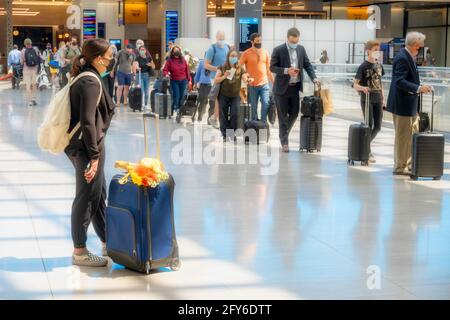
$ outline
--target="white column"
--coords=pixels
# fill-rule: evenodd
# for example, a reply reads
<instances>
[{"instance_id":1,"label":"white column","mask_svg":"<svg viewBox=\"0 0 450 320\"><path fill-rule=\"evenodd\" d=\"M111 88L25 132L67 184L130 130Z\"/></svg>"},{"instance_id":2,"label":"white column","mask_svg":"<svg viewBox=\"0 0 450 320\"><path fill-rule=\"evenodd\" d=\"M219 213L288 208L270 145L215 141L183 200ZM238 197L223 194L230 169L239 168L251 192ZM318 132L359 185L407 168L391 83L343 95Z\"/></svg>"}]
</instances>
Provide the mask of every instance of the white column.
<instances>
[{"instance_id":1,"label":"white column","mask_svg":"<svg viewBox=\"0 0 450 320\"><path fill-rule=\"evenodd\" d=\"M207 4L205 0L180 0L180 6L181 10L180 14L181 16L180 33L181 37L195 38L199 38L206 37L207 33Z\"/></svg>"}]
</instances>

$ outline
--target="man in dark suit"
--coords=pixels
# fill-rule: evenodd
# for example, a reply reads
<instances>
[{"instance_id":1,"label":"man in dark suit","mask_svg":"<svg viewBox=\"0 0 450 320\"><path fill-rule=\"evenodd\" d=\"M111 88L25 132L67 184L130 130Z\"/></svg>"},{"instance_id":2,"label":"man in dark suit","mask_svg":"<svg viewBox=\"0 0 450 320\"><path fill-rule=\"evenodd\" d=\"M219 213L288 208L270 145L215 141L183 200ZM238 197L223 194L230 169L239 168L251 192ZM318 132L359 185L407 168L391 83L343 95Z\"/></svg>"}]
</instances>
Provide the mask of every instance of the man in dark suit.
<instances>
[{"instance_id":1,"label":"man in dark suit","mask_svg":"<svg viewBox=\"0 0 450 320\"><path fill-rule=\"evenodd\" d=\"M420 48L424 46L425 35L417 32L409 32L406 37L406 47L400 51L393 61L392 74L392 79L387 104L387 110L393 114L393 119L395 130L394 165L393 175L411 175L412 149L412 135L418 131L418 126L419 95L422 93L428 93L432 91L432 87L425 85L421 85L416 63L416 59L419 52Z\"/></svg>"},{"instance_id":2,"label":"man in dark suit","mask_svg":"<svg viewBox=\"0 0 450 320\"><path fill-rule=\"evenodd\" d=\"M270 66L270 71L276 75L273 87L273 91L275 102L277 107L279 123L279 136L283 152L289 152L289 134L298 117L300 106L300 101L299 92L303 91L303 69L305 70L312 81L316 83L320 83L315 74L304 47L299 45L300 33L297 28L290 28L287 34L287 42L275 48L272 54Z\"/></svg>"}]
</instances>

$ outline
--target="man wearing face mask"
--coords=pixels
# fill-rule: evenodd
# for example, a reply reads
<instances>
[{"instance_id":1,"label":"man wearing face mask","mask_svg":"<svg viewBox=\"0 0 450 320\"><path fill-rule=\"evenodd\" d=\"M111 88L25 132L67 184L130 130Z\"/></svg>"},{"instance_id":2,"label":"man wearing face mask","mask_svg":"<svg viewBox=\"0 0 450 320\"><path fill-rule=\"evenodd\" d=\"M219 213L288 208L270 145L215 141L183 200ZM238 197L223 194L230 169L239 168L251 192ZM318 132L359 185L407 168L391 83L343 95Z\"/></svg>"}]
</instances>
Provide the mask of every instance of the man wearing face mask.
<instances>
[{"instance_id":1,"label":"man wearing face mask","mask_svg":"<svg viewBox=\"0 0 450 320\"><path fill-rule=\"evenodd\" d=\"M206 72L211 78L211 83L213 84L218 68L226 63L226 58L231 48L226 44L225 39L225 31L218 31L216 35L216 43L212 44L206 53L205 58L205 66ZM217 128L219 128L217 124L219 115L219 106L217 98L215 101L210 101L208 124L212 125Z\"/></svg>"},{"instance_id":2,"label":"man wearing face mask","mask_svg":"<svg viewBox=\"0 0 450 320\"><path fill-rule=\"evenodd\" d=\"M371 129L371 141L373 141L381 129L383 115L384 93L383 95L382 77L385 73L382 65L380 62L381 56L380 47L380 43L376 41L369 41L365 44L365 48L367 55L367 59L359 67L354 82L354 89L361 93L361 106L364 116L365 112L366 94L369 94L370 101L369 110L369 121L368 125ZM376 162L371 150L369 156L369 162L374 163Z\"/></svg>"},{"instance_id":3,"label":"man wearing face mask","mask_svg":"<svg viewBox=\"0 0 450 320\"><path fill-rule=\"evenodd\" d=\"M246 50L242 55L239 63L244 66L249 76L248 81L248 95L251 106L252 116L252 120L258 120L258 108L259 100L261 100L261 120L265 122L267 121L267 116L269 105L270 94L269 81L273 84L274 80L273 75L270 70L270 59L269 54L266 49L262 49L262 39L260 34L255 33L250 36L252 47Z\"/></svg>"},{"instance_id":4,"label":"man wearing face mask","mask_svg":"<svg viewBox=\"0 0 450 320\"><path fill-rule=\"evenodd\" d=\"M279 136L283 152L289 152L289 134L297 119L300 107L300 98L299 93L303 91L303 70L305 70L310 78L315 83L320 84L313 69L304 47L298 44L300 39L300 31L296 28L290 28L287 34L287 42L275 48L272 54L270 66L270 71L276 74L273 88L273 92L278 114L279 126Z\"/></svg>"},{"instance_id":5,"label":"man wearing face mask","mask_svg":"<svg viewBox=\"0 0 450 320\"><path fill-rule=\"evenodd\" d=\"M387 110L393 114L393 118L395 131L394 162L394 175L411 175L412 155L412 135L419 131L419 118L418 114L419 108L419 94L424 93L429 93L433 90L431 86L425 85L420 85L420 80L416 62L419 51L424 45L426 36L418 32L411 32L407 34L405 42L406 47L400 50L393 62L392 71L392 80L387 105Z\"/></svg>"}]
</instances>

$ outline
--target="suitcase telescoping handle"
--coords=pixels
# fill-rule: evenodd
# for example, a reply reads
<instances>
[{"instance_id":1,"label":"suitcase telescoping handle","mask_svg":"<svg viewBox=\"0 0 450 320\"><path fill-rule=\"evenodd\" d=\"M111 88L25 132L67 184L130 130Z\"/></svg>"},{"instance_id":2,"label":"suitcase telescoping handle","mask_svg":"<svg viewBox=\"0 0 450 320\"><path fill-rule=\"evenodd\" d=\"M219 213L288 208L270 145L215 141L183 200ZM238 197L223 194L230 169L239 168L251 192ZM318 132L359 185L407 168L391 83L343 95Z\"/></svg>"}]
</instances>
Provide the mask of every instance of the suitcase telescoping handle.
<instances>
[{"instance_id":1,"label":"suitcase telescoping handle","mask_svg":"<svg viewBox=\"0 0 450 320\"><path fill-rule=\"evenodd\" d=\"M144 129L144 135L145 155L147 157L149 157L148 142L148 138L147 119L150 118L155 118L156 139L157 151L157 159L159 160L161 159L160 150L160 142L159 121L159 115L158 115L154 113L144 113L143 115Z\"/></svg>"},{"instance_id":2,"label":"suitcase telescoping handle","mask_svg":"<svg viewBox=\"0 0 450 320\"><path fill-rule=\"evenodd\" d=\"M369 126L370 108L370 92L364 94L366 95L365 101L365 105L364 120L364 124L367 126Z\"/></svg>"},{"instance_id":3,"label":"suitcase telescoping handle","mask_svg":"<svg viewBox=\"0 0 450 320\"><path fill-rule=\"evenodd\" d=\"M435 94L434 89L432 89L431 94L432 94L431 99L432 99L431 103L430 128L430 132L433 132L434 128L434 116L435 98ZM423 93L420 93L419 112L423 112Z\"/></svg>"}]
</instances>

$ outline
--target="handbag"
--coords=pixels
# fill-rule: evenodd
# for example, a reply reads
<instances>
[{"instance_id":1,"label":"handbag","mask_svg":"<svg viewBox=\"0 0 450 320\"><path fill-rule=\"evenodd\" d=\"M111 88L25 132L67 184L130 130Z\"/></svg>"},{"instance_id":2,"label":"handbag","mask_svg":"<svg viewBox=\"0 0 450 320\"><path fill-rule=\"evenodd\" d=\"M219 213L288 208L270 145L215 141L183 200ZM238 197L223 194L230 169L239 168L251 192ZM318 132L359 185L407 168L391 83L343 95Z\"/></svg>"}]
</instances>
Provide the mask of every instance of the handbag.
<instances>
[{"instance_id":1,"label":"handbag","mask_svg":"<svg viewBox=\"0 0 450 320\"><path fill-rule=\"evenodd\" d=\"M215 101L219 95L220 91L221 85L220 83L215 83L211 89L209 95L208 94L208 99L211 101Z\"/></svg>"},{"instance_id":2,"label":"handbag","mask_svg":"<svg viewBox=\"0 0 450 320\"><path fill-rule=\"evenodd\" d=\"M331 95L330 89L326 88L328 89L323 89L320 91L320 95L323 102L324 115L328 115L334 112L334 108Z\"/></svg>"}]
</instances>

